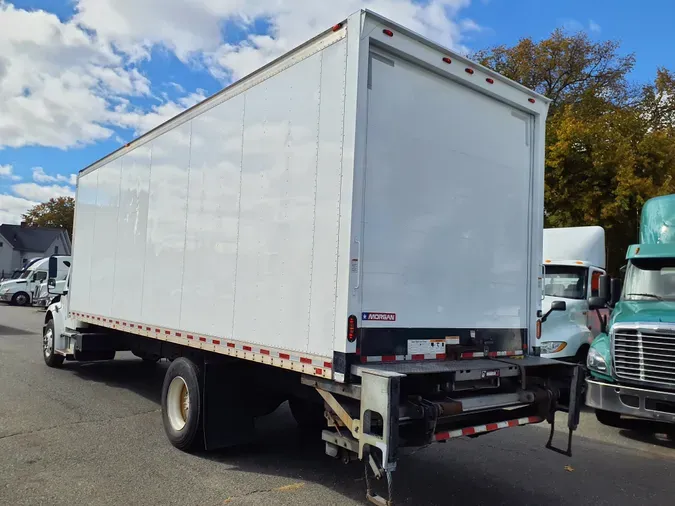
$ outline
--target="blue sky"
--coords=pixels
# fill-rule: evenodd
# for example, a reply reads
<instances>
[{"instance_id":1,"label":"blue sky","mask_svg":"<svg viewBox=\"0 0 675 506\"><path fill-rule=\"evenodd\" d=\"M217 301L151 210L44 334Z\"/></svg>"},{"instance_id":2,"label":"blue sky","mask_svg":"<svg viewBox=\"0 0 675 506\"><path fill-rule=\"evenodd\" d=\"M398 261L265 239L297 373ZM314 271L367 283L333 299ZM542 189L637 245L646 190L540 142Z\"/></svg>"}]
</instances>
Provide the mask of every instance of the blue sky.
<instances>
[{"instance_id":1,"label":"blue sky","mask_svg":"<svg viewBox=\"0 0 675 506\"><path fill-rule=\"evenodd\" d=\"M27 207L57 195L73 195L72 175L90 163L273 58L364 5L454 49L470 51L497 44L515 44L520 37L544 38L556 27L585 31L596 40L614 39L622 42L621 52L635 54L638 60L631 78L640 83L652 79L658 65L675 69L675 35L671 27L675 14L675 3L664 0L649 0L645 9L623 0L563 1L519 0L334 0L329 4L312 0L288 0L286 7L275 0L195 0L189 3L182 0L0 0L0 222L17 222Z\"/></svg>"}]
</instances>

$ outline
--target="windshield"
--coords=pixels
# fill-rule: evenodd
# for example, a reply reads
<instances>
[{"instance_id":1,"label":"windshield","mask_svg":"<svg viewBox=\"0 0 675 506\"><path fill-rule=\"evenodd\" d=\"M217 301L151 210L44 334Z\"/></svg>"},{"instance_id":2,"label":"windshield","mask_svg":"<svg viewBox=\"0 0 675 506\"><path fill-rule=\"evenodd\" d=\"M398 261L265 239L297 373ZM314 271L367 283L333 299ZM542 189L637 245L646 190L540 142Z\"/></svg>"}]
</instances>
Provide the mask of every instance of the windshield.
<instances>
[{"instance_id":1,"label":"windshield","mask_svg":"<svg viewBox=\"0 0 675 506\"><path fill-rule=\"evenodd\" d=\"M626 271L623 293L622 299L626 300L645 300L649 299L660 300L675 300L675 259L664 258L666 259L634 259L630 261Z\"/></svg>"},{"instance_id":2,"label":"windshield","mask_svg":"<svg viewBox=\"0 0 675 506\"><path fill-rule=\"evenodd\" d=\"M570 299L585 299L587 282L588 270L582 267L551 265L545 265L545 295Z\"/></svg>"},{"instance_id":3,"label":"windshield","mask_svg":"<svg viewBox=\"0 0 675 506\"><path fill-rule=\"evenodd\" d=\"M19 278L20 279L25 279L29 277L33 272L32 270L24 270L21 274Z\"/></svg>"}]
</instances>

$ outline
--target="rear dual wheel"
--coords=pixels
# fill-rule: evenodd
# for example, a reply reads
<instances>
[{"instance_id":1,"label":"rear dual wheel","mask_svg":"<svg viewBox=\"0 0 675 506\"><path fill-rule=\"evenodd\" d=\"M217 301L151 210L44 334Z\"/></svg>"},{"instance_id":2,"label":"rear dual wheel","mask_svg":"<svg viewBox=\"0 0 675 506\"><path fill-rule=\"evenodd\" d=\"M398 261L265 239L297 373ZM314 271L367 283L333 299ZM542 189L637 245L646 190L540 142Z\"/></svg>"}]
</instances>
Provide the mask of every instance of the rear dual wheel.
<instances>
[{"instance_id":1,"label":"rear dual wheel","mask_svg":"<svg viewBox=\"0 0 675 506\"><path fill-rule=\"evenodd\" d=\"M162 388L162 418L165 431L168 438L173 446L184 451L194 451L203 448L201 412L202 381L199 368L195 363L183 357L174 360L167 371Z\"/></svg>"}]
</instances>

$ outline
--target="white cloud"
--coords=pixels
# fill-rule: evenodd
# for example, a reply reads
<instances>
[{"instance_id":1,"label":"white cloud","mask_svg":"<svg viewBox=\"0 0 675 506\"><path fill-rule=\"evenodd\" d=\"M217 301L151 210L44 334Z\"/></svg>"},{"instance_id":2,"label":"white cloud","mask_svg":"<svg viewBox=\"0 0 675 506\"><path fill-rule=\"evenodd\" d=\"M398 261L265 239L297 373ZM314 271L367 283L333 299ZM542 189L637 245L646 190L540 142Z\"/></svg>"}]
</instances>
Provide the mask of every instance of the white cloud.
<instances>
[{"instance_id":1,"label":"white cloud","mask_svg":"<svg viewBox=\"0 0 675 506\"><path fill-rule=\"evenodd\" d=\"M133 106L132 96L152 96L152 83L136 69L137 61L150 58L152 49L158 47L171 51L190 67L206 65L213 75L224 80L240 78L360 8L367 7L447 46L464 51L463 34L481 29L474 21L459 18L460 11L470 4L470 0L338 0L329 3L306 0L283 2L276 0L92 0L73 0L76 13L72 19L61 21L56 15L40 10L23 10L4 0L0 0L0 148L39 145L65 149L116 137L114 127L127 126L137 133L147 131L205 96L203 92L189 93L173 103L164 95L150 111ZM227 28L234 27L238 39L263 18L270 28L267 34L250 34L239 42L228 42ZM180 93L187 93L177 84L167 82Z\"/></svg>"},{"instance_id":2,"label":"white cloud","mask_svg":"<svg viewBox=\"0 0 675 506\"><path fill-rule=\"evenodd\" d=\"M27 199L5 194L0 194L0 223L19 224L21 220L21 216L32 207L38 204L38 202L32 201Z\"/></svg>"},{"instance_id":3,"label":"white cloud","mask_svg":"<svg viewBox=\"0 0 675 506\"><path fill-rule=\"evenodd\" d=\"M429 0L422 2L407 0L336 0L330 3L313 0L294 0L288 3L275 0L147 0L76 0L77 21L95 31L102 40L109 42L132 58L149 57L151 48L157 44L174 52L183 61L195 60L207 62L216 77L237 79L363 7L369 8L445 45L462 50L462 31L474 31L480 27L471 21L454 21L461 9L469 5L470 0ZM227 33L222 33L223 23L227 21L239 31L249 29L256 19L265 19L271 27L270 34L252 34L239 43L227 44Z\"/></svg>"},{"instance_id":4,"label":"white cloud","mask_svg":"<svg viewBox=\"0 0 675 506\"><path fill-rule=\"evenodd\" d=\"M13 173L13 166L8 164L4 165L0 165L0 179L3 178L9 179L15 181L21 180L21 177Z\"/></svg>"},{"instance_id":5,"label":"white cloud","mask_svg":"<svg viewBox=\"0 0 675 506\"><path fill-rule=\"evenodd\" d=\"M106 139L113 133L105 123L113 98L119 95L140 95L149 93L150 83L136 69L126 66L123 57L116 53L111 46L72 21L62 22L55 15L42 11L26 11L0 0L0 146L20 147L30 145L37 145L66 148Z\"/></svg>"},{"instance_id":6,"label":"white cloud","mask_svg":"<svg viewBox=\"0 0 675 506\"><path fill-rule=\"evenodd\" d=\"M565 19L561 21L561 26L566 30L573 32L581 32L585 31L587 32L596 33L596 34L601 32L601 26L593 20L589 20L588 25L585 25L581 22L575 19Z\"/></svg>"},{"instance_id":7,"label":"white cloud","mask_svg":"<svg viewBox=\"0 0 675 506\"><path fill-rule=\"evenodd\" d=\"M45 202L54 197L74 197L74 190L69 186L63 186L55 184L51 185L42 185L35 183L20 183L18 184L12 185L11 189L16 196L33 201Z\"/></svg>"},{"instance_id":8,"label":"white cloud","mask_svg":"<svg viewBox=\"0 0 675 506\"><path fill-rule=\"evenodd\" d=\"M71 174L67 176L60 174L53 176L46 173L42 167L34 167L32 170L32 177L35 182L40 183L52 183L59 182L66 183L72 185L76 184L77 174Z\"/></svg>"}]
</instances>

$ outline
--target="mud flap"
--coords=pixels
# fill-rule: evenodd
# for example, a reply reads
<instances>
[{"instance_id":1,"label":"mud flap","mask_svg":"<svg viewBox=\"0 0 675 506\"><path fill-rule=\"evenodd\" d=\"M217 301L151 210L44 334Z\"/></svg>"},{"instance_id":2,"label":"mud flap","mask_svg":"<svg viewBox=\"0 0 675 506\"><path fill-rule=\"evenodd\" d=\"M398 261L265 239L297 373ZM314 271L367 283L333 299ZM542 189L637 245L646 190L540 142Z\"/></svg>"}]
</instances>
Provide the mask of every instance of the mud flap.
<instances>
[{"instance_id":1,"label":"mud flap","mask_svg":"<svg viewBox=\"0 0 675 506\"><path fill-rule=\"evenodd\" d=\"M254 432L253 403L255 399L251 398L249 389L245 388L247 383L245 379L246 373L239 363L217 361L213 362L205 361L203 369L203 391L202 414L204 445L206 451L248 443L254 439Z\"/></svg>"},{"instance_id":2,"label":"mud flap","mask_svg":"<svg viewBox=\"0 0 675 506\"><path fill-rule=\"evenodd\" d=\"M561 454L572 457L572 442L573 432L578 428L582 403L583 384L585 377L583 366L575 365L572 375L570 389L570 398L568 410L568 438L566 450L553 446L552 442L555 431L555 416L556 406L552 406L548 418L551 427L549 437L546 448Z\"/></svg>"}]
</instances>

